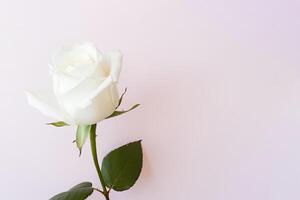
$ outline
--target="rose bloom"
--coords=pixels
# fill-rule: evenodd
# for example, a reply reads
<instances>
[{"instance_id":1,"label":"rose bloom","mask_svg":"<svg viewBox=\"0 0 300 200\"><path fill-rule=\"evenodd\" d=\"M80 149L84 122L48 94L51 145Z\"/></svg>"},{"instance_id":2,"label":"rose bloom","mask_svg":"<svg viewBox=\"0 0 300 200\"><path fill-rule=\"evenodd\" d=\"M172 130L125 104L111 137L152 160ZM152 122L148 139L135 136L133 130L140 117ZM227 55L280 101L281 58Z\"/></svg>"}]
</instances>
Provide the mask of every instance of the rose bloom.
<instances>
[{"instance_id":1,"label":"rose bloom","mask_svg":"<svg viewBox=\"0 0 300 200\"><path fill-rule=\"evenodd\" d=\"M54 56L50 64L50 72L53 82L52 90L47 92L26 92L27 98L30 105L40 110L43 114L53 118L59 121L63 121L69 124L84 125L94 124L104 119L113 113L119 101L119 96L117 88L117 84L121 68L122 58L122 54L118 51L111 51L104 54L100 53L94 45L90 43L82 43L64 47L59 50Z\"/></svg>"}]
</instances>

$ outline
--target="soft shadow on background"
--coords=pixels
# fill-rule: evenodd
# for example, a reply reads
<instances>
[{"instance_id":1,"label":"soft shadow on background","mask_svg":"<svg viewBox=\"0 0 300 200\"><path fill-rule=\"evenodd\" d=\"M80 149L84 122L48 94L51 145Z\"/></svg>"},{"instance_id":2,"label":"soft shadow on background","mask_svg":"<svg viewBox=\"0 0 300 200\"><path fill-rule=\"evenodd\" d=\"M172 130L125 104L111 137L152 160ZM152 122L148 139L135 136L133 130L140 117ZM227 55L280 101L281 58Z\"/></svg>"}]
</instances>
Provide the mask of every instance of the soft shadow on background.
<instances>
[{"instance_id":1,"label":"soft shadow on background","mask_svg":"<svg viewBox=\"0 0 300 200\"><path fill-rule=\"evenodd\" d=\"M102 157L113 148L134 140L143 139L144 165L141 177L132 189L123 193L112 193L112 199L133 200L168 199L172 200L191 199L220 200L268 200L299 199L300 162L299 155L300 84L299 51L300 41L299 2L291 0L284 1L256 0L250 2L230 0L225 2L220 0L206 1L187 0L121 1L78 0L68 1L45 1L29 0L23 2L12 0L0 8L1 36L0 40L1 70L0 89L2 93L0 108L2 125L0 167L0 192L3 199L24 199L37 200L46 199L82 181L91 181L99 185L96 173L93 167L88 145L84 145L82 157L78 158L78 151L73 143L75 128L51 128L44 123L52 121L27 105L23 90L28 89L41 89L50 86L47 64L54 51L62 44L88 40L96 43L101 50L120 49L124 52L124 67L121 75L120 90L129 87L122 107L127 108L136 103L142 104L139 108L123 116L99 123L98 132L99 153ZM100 195L94 193L90 200L101 199Z\"/></svg>"}]
</instances>

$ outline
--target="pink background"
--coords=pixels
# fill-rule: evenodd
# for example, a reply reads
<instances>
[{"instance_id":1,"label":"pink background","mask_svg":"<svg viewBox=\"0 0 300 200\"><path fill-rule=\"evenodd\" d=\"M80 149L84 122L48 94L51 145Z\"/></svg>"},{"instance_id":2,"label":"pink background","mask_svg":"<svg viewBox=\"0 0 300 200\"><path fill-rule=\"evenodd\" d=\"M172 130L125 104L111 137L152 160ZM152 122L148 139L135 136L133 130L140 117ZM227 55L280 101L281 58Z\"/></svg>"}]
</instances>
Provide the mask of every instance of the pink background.
<instances>
[{"instance_id":1,"label":"pink background","mask_svg":"<svg viewBox=\"0 0 300 200\"><path fill-rule=\"evenodd\" d=\"M98 130L99 155L103 156L111 149L136 139L143 139L144 153L144 167L140 178L132 189L123 193L112 193L112 200L242 200L267 200L300 199L300 103L300 19L300 4L298 0L254 0L250 1L228 0L153 0L149 1L133 0L106 1L94 0L53 0L49 1L31 0L22 1L12 0L1 3L0 9L1 103L0 188L1 200L44 200L82 181L91 181L99 185L87 144L80 159L73 143L75 128L55 128L44 125L49 119L27 105L23 91L27 89L42 89L51 85L47 65L51 55L62 44L80 41L93 41L103 50L119 48L124 52L124 67L121 76L120 89L129 88L123 107L127 108L135 103L141 103L141 107L125 116L102 122ZM102 199L100 195L96 193L90 199Z\"/></svg>"}]
</instances>

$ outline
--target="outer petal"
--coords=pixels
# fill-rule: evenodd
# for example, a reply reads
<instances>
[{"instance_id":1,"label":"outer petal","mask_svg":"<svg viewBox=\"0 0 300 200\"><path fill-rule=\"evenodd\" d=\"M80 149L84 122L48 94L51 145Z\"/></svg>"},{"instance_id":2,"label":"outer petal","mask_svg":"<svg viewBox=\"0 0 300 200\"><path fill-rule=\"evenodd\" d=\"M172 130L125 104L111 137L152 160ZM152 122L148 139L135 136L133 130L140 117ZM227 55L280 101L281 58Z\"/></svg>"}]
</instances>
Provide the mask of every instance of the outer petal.
<instances>
[{"instance_id":1,"label":"outer petal","mask_svg":"<svg viewBox=\"0 0 300 200\"><path fill-rule=\"evenodd\" d=\"M25 92L29 105L37 109L43 114L52 118L59 121L63 121L67 123L72 124L73 122L66 112L60 109L59 105L54 96L51 92L41 92L37 93L37 92L34 93L32 92L27 91Z\"/></svg>"},{"instance_id":2,"label":"outer petal","mask_svg":"<svg viewBox=\"0 0 300 200\"><path fill-rule=\"evenodd\" d=\"M74 120L76 124L83 125L88 125L96 123L103 120L108 116L113 113L118 103L118 93L117 88L111 77L109 77L103 82L89 95L87 95L85 99L82 99L75 104L74 97L76 96L75 94L72 98L72 94L69 94L69 96L62 96L61 100L64 102L63 106Z\"/></svg>"},{"instance_id":3,"label":"outer petal","mask_svg":"<svg viewBox=\"0 0 300 200\"><path fill-rule=\"evenodd\" d=\"M71 90L61 95L57 95L58 100L60 104L68 113L72 113L74 108L81 107L85 107L89 104L91 103L91 99L97 94L94 94L96 90L100 87L105 87L105 85L111 84L106 80L108 79L94 78L88 78L84 80L78 85Z\"/></svg>"},{"instance_id":4,"label":"outer petal","mask_svg":"<svg viewBox=\"0 0 300 200\"><path fill-rule=\"evenodd\" d=\"M68 75L64 73L52 73L53 83L53 90L54 92L57 96L65 93L69 91L74 88L82 82L82 80L80 79L75 78Z\"/></svg>"},{"instance_id":5,"label":"outer petal","mask_svg":"<svg viewBox=\"0 0 300 200\"><path fill-rule=\"evenodd\" d=\"M122 63L122 53L120 51L116 50L108 52L104 55L104 59L105 59L107 63L110 68L110 75L112 78L113 82L118 82L119 78L119 75L121 71Z\"/></svg>"}]
</instances>

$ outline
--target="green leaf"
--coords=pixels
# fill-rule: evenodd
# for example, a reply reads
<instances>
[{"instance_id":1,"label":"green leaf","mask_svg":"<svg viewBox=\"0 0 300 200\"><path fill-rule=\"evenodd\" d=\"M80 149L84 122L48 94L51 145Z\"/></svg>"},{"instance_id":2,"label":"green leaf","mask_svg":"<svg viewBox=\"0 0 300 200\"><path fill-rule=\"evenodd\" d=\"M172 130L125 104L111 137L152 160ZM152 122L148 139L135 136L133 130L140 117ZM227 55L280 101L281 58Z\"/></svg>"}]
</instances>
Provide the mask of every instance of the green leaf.
<instances>
[{"instance_id":1,"label":"green leaf","mask_svg":"<svg viewBox=\"0 0 300 200\"><path fill-rule=\"evenodd\" d=\"M65 192L58 194L51 198L50 200L83 200L85 199L93 193L92 183L88 182L83 182L73 187L69 190Z\"/></svg>"},{"instance_id":2,"label":"green leaf","mask_svg":"<svg viewBox=\"0 0 300 200\"><path fill-rule=\"evenodd\" d=\"M121 115L126 113L138 107L140 104L137 104L133 106L128 110L120 111L114 111L111 115L106 118L107 119Z\"/></svg>"},{"instance_id":3,"label":"green leaf","mask_svg":"<svg viewBox=\"0 0 300 200\"><path fill-rule=\"evenodd\" d=\"M102 171L106 186L116 191L122 191L127 190L134 185L140 174L142 168L143 158L142 150L141 141L136 141L120 147L112 151L103 159L102 166Z\"/></svg>"},{"instance_id":4,"label":"green leaf","mask_svg":"<svg viewBox=\"0 0 300 200\"><path fill-rule=\"evenodd\" d=\"M47 125L52 125L58 127L68 126L70 125L62 121L56 121L58 122L47 123Z\"/></svg>"},{"instance_id":5,"label":"green leaf","mask_svg":"<svg viewBox=\"0 0 300 200\"><path fill-rule=\"evenodd\" d=\"M77 131L76 134L76 143L79 150L79 157L81 154L82 148L87 138L88 137L91 130L91 125L78 125Z\"/></svg>"}]
</instances>

